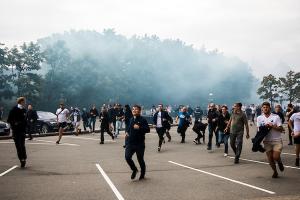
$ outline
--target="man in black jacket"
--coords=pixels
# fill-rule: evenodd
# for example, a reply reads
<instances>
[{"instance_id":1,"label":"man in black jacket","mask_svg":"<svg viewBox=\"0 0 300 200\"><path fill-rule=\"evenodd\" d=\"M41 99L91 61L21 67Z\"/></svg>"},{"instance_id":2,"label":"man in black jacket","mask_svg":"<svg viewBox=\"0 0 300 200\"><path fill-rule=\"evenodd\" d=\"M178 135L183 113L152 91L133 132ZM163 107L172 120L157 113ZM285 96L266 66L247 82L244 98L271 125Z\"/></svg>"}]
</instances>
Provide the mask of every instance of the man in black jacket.
<instances>
[{"instance_id":1,"label":"man in black jacket","mask_svg":"<svg viewBox=\"0 0 300 200\"><path fill-rule=\"evenodd\" d=\"M135 179L138 170L134 163L132 159L133 154L136 153L137 157L137 159L141 168L141 173L139 178L140 180L144 179L146 170L146 167L144 159L145 145L145 134L150 132L150 129L146 120L142 117L141 116L141 107L138 105L134 105L132 109L133 118L131 118L129 126L127 128L126 133L127 141L125 153L125 158L132 171L131 179Z\"/></svg>"},{"instance_id":2,"label":"man in black jacket","mask_svg":"<svg viewBox=\"0 0 300 200\"><path fill-rule=\"evenodd\" d=\"M7 121L11 126L12 130L12 136L14 140L17 151L18 157L20 161L22 169L23 168L24 168L26 164L26 161L27 157L25 145L26 127L26 111L25 107L26 101L25 97L19 97L17 100L17 105L13 107L9 113L9 115Z\"/></svg>"},{"instance_id":3,"label":"man in black jacket","mask_svg":"<svg viewBox=\"0 0 300 200\"><path fill-rule=\"evenodd\" d=\"M161 149L162 144L164 141L164 135L166 132L168 125L169 127L169 122L171 117L169 116L168 112L163 110L163 105L161 104L159 104L157 110L154 115L153 118L153 122L156 127L156 131L159 137L158 150L159 152ZM169 133L168 135L167 133L168 141L171 141L171 137Z\"/></svg>"},{"instance_id":4,"label":"man in black jacket","mask_svg":"<svg viewBox=\"0 0 300 200\"><path fill-rule=\"evenodd\" d=\"M208 121L209 137L208 145L207 150L211 150L212 148L212 143L213 133L215 133L216 141L216 146L219 147L220 147L220 144L218 142L218 134L216 130L217 128L217 126L219 114L215 106L215 104L211 103L209 106L209 108L207 116Z\"/></svg>"},{"instance_id":5,"label":"man in black jacket","mask_svg":"<svg viewBox=\"0 0 300 200\"><path fill-rule=\"evenodd\" d=\"M34 110L33 109L32 105L30 104L29 103L27 113L26 113L27 129L27 133L29 137L29 140L32 140L33 139L32 135L35 131L36 122L38 118L37 112Z\"/></svg>"}]
</instances>

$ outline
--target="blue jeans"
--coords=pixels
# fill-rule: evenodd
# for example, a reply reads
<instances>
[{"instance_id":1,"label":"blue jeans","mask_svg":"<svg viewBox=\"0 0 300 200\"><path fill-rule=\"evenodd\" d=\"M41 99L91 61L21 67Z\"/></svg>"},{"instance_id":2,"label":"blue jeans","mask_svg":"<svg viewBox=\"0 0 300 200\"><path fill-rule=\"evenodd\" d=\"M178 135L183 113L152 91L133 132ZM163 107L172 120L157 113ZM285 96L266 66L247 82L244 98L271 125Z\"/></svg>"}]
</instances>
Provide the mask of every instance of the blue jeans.
<instances>
[{"instance_id":1,"label":"blue jeans","mask_svg":"<svg viewBox=\"0 0 300 200\"><path fill-rule=\"evenodd\" d=\"M230 136L229 134L225 134L223 131L219 130L218 133L219 135L218 140L220 141L218 141L220 145L223 141L224 142L225 150L224 148L224 153L228 154L228 140Z\"/></svg>"},{"instance_id":2,"label":"blue jeans","mask_svg":"<svg viewBox=\"0 0 300 200\"><path fill-rule=\"evenodd\" d=\"M92 127L92 132L95 132L95 129L96 117L91 117L90 120L90 127Z\"/></svg>"},{"instance_id":3,"label":"blue jeans","mask_svg":"<svg viewBox=\"0 0 300 200\"><path fill-rule=\"evenodd\" d=\"M119 134L120 129L122 128L122 123L123 125L122 121L116 121L116 131L115 136L118 136Z\"/></svg>"}]
</instances>

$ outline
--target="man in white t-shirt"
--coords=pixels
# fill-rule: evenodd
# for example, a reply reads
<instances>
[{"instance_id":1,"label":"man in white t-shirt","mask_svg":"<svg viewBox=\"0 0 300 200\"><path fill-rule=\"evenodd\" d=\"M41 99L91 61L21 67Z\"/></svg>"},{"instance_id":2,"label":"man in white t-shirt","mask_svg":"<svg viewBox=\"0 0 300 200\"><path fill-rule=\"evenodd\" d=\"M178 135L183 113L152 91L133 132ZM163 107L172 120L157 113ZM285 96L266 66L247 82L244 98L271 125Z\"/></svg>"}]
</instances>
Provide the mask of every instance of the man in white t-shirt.
<instances>
[{"instance_id":1,"label":"man in white t-shirt","mask_svg":"<svg viewBox=\"0 0 300 200\"><path fill-rule=\"evenodd\" d=\"M65 108L63 103L60 103L60 108L57 109L56 113L57 117L57 121L59 130L59 137L57 141L56 140L56 144L59 144L62 137L63 133L64 130L67 125L67 119L69 114L69 110Z\"/></svg>"},{"instance_id":2,"label":"man in white t-shirt","mask_svg":"<svg viewBox=\"0 0 300 200\"><path fill-rule=\"evenodd\" d=\"M272 178L278 178L278 173L277 171L275 162L277 162L279 167L280 171L284 171L284 167L283 165L280 157L283 145L281 135L283 131L282 123L280 118L278 115L271 113L271 109L270 104L269 102L264 102L262 105L262 115L258 116L257 119L257 125L258 129L264 126L270 129L269 133L267 135L264 140L264 148L265 148L269 163L274 172L272 176Z\"/></svg>"},{"instance_id":3,"label":"man in white t-shirt","mask_svg":"<svg viewBox=\"0 0 300 200\"><path fill-rule=\"evenodd\" d=\"M295 164L298 168L299 167L299 163L300 145L300 112L293 113L289 120L288 124L292 131L291 134L293 136L294 140L296 154L296 160Z\"/></svg>"}]
</instances>

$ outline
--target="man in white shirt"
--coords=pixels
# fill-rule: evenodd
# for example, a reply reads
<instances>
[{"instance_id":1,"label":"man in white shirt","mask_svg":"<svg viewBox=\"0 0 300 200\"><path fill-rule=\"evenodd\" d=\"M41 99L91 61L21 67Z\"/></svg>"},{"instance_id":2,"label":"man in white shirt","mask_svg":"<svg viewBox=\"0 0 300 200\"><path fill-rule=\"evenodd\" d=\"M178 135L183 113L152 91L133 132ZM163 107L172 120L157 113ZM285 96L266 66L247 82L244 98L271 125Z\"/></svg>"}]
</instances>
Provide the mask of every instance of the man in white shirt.
<instances>
[{"instance_id":1,"label":"man in white shirt","mask_svg":"<svg viewBox=\"0 0 300 200\"><path fill-rule=\"evenodd\" d=\"M57 109L56 113L57 117L57 121L59 129L59 137L57 141L56 140L56 144L59 144L62 137L63 133L64 130L67 125L67 118L69 115L69 110L65 108L63 103L60 103L60 108Z\"/></svg>"},{"instance_id":2,"label":"man in white shirt","mask_svg":"<svg viewBox=\"0 0 300 200\"><path fill-rule=\"evenodd\" d=\"M262 105L262 115L258 116L257 121L257 125L258 129L259 129L264 126L270 130L264 140L264 148L265 148L268 159L270 165L273 170L273 173L272 178L278 178L278 173L277 171L275 162L277 162L279 167L280 171L284 171L284 167L283 165L280 157L283 145L281 135L283 131L282 123L280 118L278 115L271 113L271 107L269 102L264 102Z\"/></svg>"},{"instance_id":3,"label":"man in white shirt","mask_svg":"<svg viewBox=\"0 0 300 200\"><path fill-rule=\"evenodd\" d=\"M168 112L163 110L163 105L161 104L159 104L157 110L158 111L154 114L153 119L154 124L156 127L156 131L159 137L158 150L159 152L161 149L162 143L165 142L164 137L165 132L166 134L168 124L171 119L171 118L168 113ZM170 134L167 134L168 139L169 143L171 141L171 137Z\"/></svg>"},{"instance_id":4,"label":"man in white shirt","mask_svg":"<svg viewBox=\"0 0 300 200\"><path fill-rule=\"evenodd\" d=\"M296 160L295 164L298 168L299 167L299 163L300 145L300 113L299 111L295 113L290 117L288 124L292 131L291 134L294 138L295 149L296 153Z\"/></svg>"}]
</instances>

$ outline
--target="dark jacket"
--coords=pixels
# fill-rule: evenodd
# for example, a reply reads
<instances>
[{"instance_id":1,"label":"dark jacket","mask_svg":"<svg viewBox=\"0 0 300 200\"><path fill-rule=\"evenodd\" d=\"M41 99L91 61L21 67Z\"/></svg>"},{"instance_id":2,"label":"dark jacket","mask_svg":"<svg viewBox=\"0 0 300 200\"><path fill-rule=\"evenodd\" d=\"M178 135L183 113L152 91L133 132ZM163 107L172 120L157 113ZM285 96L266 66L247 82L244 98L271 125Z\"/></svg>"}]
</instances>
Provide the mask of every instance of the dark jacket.
<instances>
[{"instance_id":1,"label":"dark jacket","mask_svg":"<svg viewBox=\"0 0 300 200\"><path fill-rule=\"evenodd\" d=\"M224 132L224 130L227 126L229 119L230 121L230 115L228 111L225 115L224 117L223 114L220 114L218 118L218 129L223 132ZM227 123L225 122L226 120L227 122Z\"/></svg>"},{"instance_id":2,"label":"dark jacket","mask_svg":"<svg viewBox=\"0 0 300 200\"><path fill-rule=\"evenodd\" d=\"M118 108L117 110L116 108L116 120L121 121L124 117L125 113L124 115L124 112L122 108Z\"/></svg>"},{"instance_id":3,"label":"dark jacket","mask_svg":"<svg viewBox=\"0 0 300 200\"><path fill-rule=\"evenodd\" d=\"M108 131L109 129L109 125L110 121L109 117L108 112L101 112L99 116L101 124L101 130Z\"/></svg>"},{"instance_id":4,"label":"dark jacket","mask_svg":"<svg viewBox=\"0 0 300 200\"><path fill-rule=\"evenodd\" d=\"M116 109L115 108L111 108L108 110L109 118L111 123L116 122Z\"/></svg>"},{"instance_id":5,"label":"dark jacket","mask_svg":"<svg viewBox=\"0 0 300 200\"><path fill-rule=\"evenodd\" d=\"M138 116L135 118L133 117L131 118L129 126L128 126L126 131L128 134L129 135L127 139L127 145L140 146L145 146L145 134L150 132L150 129L146 120L146 119L140 116ZM138 129L134 129L134 124L137 124L141 127Z\"/></svg>"},{"instance_id":6,"label":"dark jacket","mask_svg":"<svg viewBox=\"0 0 300 200\"><path fill-rule=\"evenodd\" d=\"M125 117L125 125L128 126L130 122L130 119L133 117L132 112L130 109L125 109L125 115L124 113Z\"/></svg>"},{"instance_id":7,"label":"dark jacket","mask_svg":"<svg viewBox=\"0 0 300 200\"><path fill-rule=\"evenodd\" d=\"M89 118L89 113L85 111L83 111L81 115L83 121L87 122Z\"/></svg>"},{"instance_id":8,"label":"dark jacket","mask_svg":"<svg viewBox=\"0 0 300 200\"><path fill-rule=\"evenodd\" d=\"M161 111L161 123L163 127L164 128L169 129L170 127L170 123L174 121L173 120L168 113L169 112L163 111ZM157 125L157 117L159 112L156 112L153 117L153 122L156 127Z\"/></svg>"},{"instance_id":9,"label":"dark jacket","mask_svg":"<svg viewBox=\"0 0 300 200\"><path fill-rule=\"evenodd\" d=\"M33 124L37 121L38 117L37 112L34 110L28 110L26 114L26 118L27 124Z\"/></svg>"},{"instance_id":10,"label":"dark jacket","mask_svg":"<svg viewBox=\"0 0 300 200\"><path fill-rule=\"evenodd\" d=\"M207 115L208 123L209 124L215 126L217 126L219 114L217 110L215 109L211 110L210 108ZM214 122L211 120L215 119L216 121Z\"/></svg>"},{"instance_id":11,"label":"dark jacket","mask_svg":"<svg viewBox=\"0 0 300 200\"><path fill-rule=\"evenodd\" d=\"M91 109L90 112L90 117L93 118L97 118L95 117L99 116L98 110L95 108L96 109Z\"/></svg>"},{"instance_id":12,"label":"dark jacket","mask_svg":"<svg viewBox=\"0 0 300 200\"><path fill-rule=\"evenodd\" d=\"M263 153L264 151L265 153L265 149L262 147L261 143L266 136L269 132L271 129L271 128L264 126L260 126L258 131L254 138L252 138L253 148L252 146L252 151L255 152L259 151Z\"/></svg>"},{"instance_id":13,"label":"dark jacket","mask_svg":"<svg viewBox=\"0 0 300 200\"><path fill-rule=\"evenodd\" d=\"M10 124L13 131L14 136L22 135L25 136L27 122L26 121L26 110L25 108L21 109L17 107L19 106L14 106L9 113L7 121Z\"/></svg>"}]
</instances>

